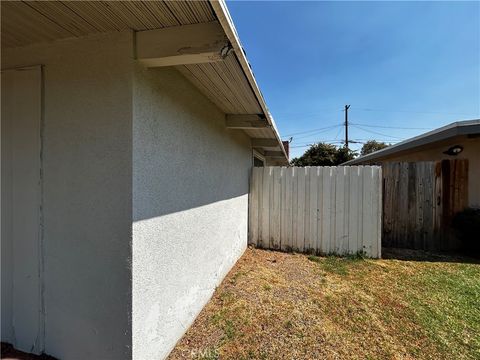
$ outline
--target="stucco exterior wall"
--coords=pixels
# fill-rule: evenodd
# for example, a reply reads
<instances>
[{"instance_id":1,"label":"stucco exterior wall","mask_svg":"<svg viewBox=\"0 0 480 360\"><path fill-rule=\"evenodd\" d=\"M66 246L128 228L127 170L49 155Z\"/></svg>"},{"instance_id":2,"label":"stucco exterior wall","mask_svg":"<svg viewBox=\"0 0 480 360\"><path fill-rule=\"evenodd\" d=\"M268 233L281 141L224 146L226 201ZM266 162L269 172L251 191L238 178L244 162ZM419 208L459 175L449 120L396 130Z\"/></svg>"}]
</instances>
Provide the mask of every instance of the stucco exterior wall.
<instances>
[{"instance_id":1,"label":"stucco exterior wall","mask_svg":"<svg viewBox=\"0 0 480 360\"><path fill-rule=\"evenodd\" d=\"M133 356L138 359L161 359L167 355L212 295L213 291L243 252L247 243L248 179L252 163L250 141L242 131L226 130L224 114L173 68L147 69L137 67L134 79L133 168Z\"/></svg>"},{"instance_id":2,"label":"stucco exterior wall","mask_svg":"<svg viewBox=\"0 0 480 360\"><path fill-rule=\"evenodd\" d=\"M45 352L61 359L117 359L131 357L131 278L130 265L131 261L132 175L131 139L132 105L132 34L127 32L61 41L22 48L2 50L2 69L40 64L44 66L44 118L42 126L43 150L43 236L44 270L43 274L45 310ZM25 257L24 262L33 260Z\"/></svg>"},{"instance_id":3,"label":"stucco exterior wall","mask_svg":"<svg viewBox=\"0 0 480 360\"><path fill-rule=\"evenodd\" d=\"M47 44L2 50L2 69L43 65L43 111L41 123L41 222L39 249L43 270L39 272L44 311L44 330L40 329L36 341L43 342L46 353L62 359L116 359L129 358L146 359L166 357L208 300L217 286L246 248L248 215L248 182L252 159L251 141L242 131L226 129L224 114L175 69L169 68L147 70L134 64L133 55L134 41L130 31L57 41ZM4 321L11 322L2 317L2 340L15 343L15 330ZM39 259L24 258L30 267L38 266ZM2 303L5 290L12 287L2 279ZM12 309L4 308L1 312L15 317Z\"/></svg>"},{"instance_id":4,"label":"stucco exterior wall","mask_svg":"<svg viewBox=\"0 0 480 360\"><path fill-rule=\"evenodd\" d=\"M462 137L460 138L454 139L420 149L414 149L411 151L406 151L402 153L394 154L385 157L379 160L380 162L387 161L435 161L447 159L469 159L469 174L468 172L469 182L468 194L469 196L469 206L480 208L480 138L472 138ZM461 145L465 149L457 156L451 156L442 153L448 149L448 148L455 145Z\"/></svg>"}]
</instances>

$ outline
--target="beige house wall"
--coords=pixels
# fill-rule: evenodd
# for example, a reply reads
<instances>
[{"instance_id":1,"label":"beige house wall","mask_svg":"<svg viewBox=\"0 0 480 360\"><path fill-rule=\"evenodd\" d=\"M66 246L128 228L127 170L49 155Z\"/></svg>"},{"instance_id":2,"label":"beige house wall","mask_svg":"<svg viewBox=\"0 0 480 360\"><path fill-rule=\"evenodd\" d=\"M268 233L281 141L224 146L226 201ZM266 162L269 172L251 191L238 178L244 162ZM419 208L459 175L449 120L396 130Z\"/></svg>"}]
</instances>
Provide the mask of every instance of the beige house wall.
<instances>
[{"instance_id":1,"label":"beige house wall","mask_svg":"<svg viewBox=\"0 0 480 360\"><path fill-rule=\"evenodd\" d=\"M469 198L469 206L480 208L480 138L470 138L463 136L422 147L394 154L370 161L367 163L380 163L386 161L403 161L407 162L422 161L434 161L448 159L469 159L469 186L468 190ZM460 145L464 148L462 152L456 156L447 155L442 153L454 145Z\"/></svg>"}]
</instances>

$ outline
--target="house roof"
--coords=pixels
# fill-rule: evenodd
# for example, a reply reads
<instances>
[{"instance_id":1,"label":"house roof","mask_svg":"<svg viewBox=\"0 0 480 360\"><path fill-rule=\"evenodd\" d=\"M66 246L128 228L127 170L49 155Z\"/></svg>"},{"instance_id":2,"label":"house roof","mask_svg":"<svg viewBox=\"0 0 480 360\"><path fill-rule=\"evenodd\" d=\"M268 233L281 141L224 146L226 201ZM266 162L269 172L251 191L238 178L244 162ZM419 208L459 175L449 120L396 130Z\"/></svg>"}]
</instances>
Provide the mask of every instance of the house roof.
<instances>
[{"instance_id":1,"label":"house roof","mask_svg":"<svg viewBox=\"0 0 480 360\"><path fill-rule=\"evenodd\" d=\"M413 150L419 147L453 138L459 136L480 135L480 119L473 120L459 121L445 126L395 144L388 147L346 162L341 165L355 165L380 159L402 151Z\"/></svg>"},{"instance_id":2,"label":"house roof","mask_svg":"<svg viewBox=\"0 0 480 360\"><path fill-rule=\"evenodd\" d=\"M243 115L257 115L266 122L265 126L241 127L242 131L253 139L266 139L271 141L256 142L266 152L274 152L283 156L286 163L288 158L274 121L269 111L249 64L224 0L218 1L72 1L68 2L52 1L29 1L1 2L1 34L2 48L18 47L38 43L99 33L129 30L137 32L199 24L218 22L232 47L233 51L221 61L181 64L174 66L226 114Z\"/></svg>"}]
</instances>

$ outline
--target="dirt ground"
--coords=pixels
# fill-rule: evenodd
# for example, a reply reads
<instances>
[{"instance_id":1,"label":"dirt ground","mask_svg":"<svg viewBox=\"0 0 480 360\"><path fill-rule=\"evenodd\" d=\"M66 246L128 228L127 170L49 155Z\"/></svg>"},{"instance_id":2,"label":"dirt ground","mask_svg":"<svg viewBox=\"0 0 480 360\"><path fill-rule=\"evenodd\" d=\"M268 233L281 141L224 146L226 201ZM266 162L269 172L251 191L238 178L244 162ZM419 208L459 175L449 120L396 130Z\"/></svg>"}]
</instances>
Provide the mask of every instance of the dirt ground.
<instances>
[{"instance_id":1,"label":"dirt ground","mask_svg":"<svg viewBox=\"0 0 480 360\"><path fill-rule=\"evenodd\" d=\"M262 250L249 248L218 288L213 297L169 356L170 360L185 359L370 359L480 359L480 265L479 260L414 251L394 250L383 251L384 259L376 260L353 257L348 258L311 256ZM55 360L47 355L37 356L17 351L2 342L1 359L20 360Z\"/></svg>"},{"instance_id":2,"label":"dirt ground","mask_svg":"<svg viewBox=\"0 0 480 360\"><path fill-rule=\"evenodd\" d=\"M319 257L260 250L249 248L216 291L212 299L170 355L169 359L341 359L480 359L480 264L462 259L412 252L392 252L386 255L387 259L376 260L355 258Z\"/></svg>"}]
</instances>

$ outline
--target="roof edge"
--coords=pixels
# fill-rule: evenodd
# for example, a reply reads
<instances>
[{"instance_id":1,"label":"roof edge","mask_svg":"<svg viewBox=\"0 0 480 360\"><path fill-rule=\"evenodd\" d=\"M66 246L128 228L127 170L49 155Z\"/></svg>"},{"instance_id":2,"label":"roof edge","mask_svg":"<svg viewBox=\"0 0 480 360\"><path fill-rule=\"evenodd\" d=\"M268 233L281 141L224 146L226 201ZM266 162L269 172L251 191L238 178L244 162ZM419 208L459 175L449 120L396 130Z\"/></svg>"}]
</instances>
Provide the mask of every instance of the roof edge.
<instances>
[{"instance_id":1,"label":"roof edge","mask_svg":"<svg viewBox=\"0 0 480 360\"><path fill-rule=\"evenodd\" d=\"M283 144L274 120L269 111L265 101L257 83L249 63L246 57L237 32L229 12L226 4L224 0L209 0L210 3L214 11L232 46L244 73L256 97L268 123L271 127L278 142L278 144L287 161L289 160L288 156Z\"/></svg>"},{"instance_id":2,"label":"roof edge","mask_svg":"<svg viewBox=\"0 0 480 360\"><path fill-rule=\"evenodd\" d=\"M390 155L398 152L408 150L438 141L441 141L455 136L472 134L476 133L480 133L480 119L474 119L470 120L466 120L454 122L444 126L408 139L394 145L388 147L343 163L342 165L354 165L366 161L370 161L378 159L384 156Z\"/></svg>"}]
</instances>

